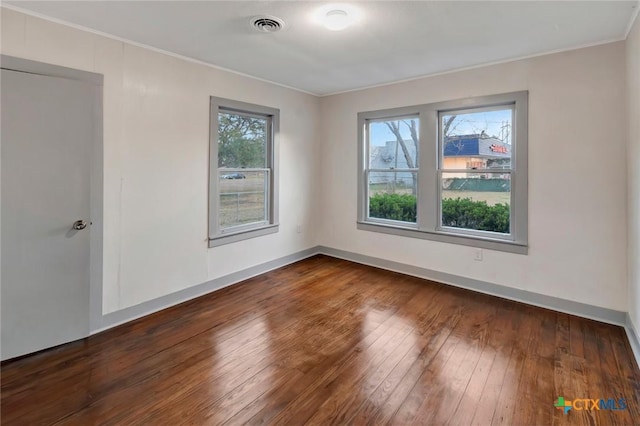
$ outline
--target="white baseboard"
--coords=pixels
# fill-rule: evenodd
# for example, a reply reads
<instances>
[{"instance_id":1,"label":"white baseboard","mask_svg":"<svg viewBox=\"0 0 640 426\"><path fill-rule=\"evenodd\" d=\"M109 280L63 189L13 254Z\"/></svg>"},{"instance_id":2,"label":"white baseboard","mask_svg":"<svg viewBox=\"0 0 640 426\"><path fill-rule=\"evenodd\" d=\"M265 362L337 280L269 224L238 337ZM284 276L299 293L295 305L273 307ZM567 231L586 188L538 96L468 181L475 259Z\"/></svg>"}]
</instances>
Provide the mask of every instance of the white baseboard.
<instances>
[{"instance_id":1,"label":"white baseboard","mask_svg":"<svg viewBox=\"0 0 640 426\"><path fill-rule=\"evenodd\" d=\"M307 258L317 254L321 254L400 273L430 280L506 299L624 327L637 361L640 365L640 345L638 336L627 313L568 300L540 294L424 268L323 246L317 246L255 266L155 299L121 310L104 315L99 328L92 330L91 335L116 326L201 296L261 274Z\"/></svg>"},{"instance_id":2,"label":"white baseboard","mask_svg":"<svg viewBox=\"0 0 640 426\"><path fill-rule=\"evenodd\" d=\"M319 252L326 255L409 275L459 287L498 297L548 309L620 326L624 326L626 312L618 311L573 301L504 286L420 267L387 260L327 247L317 246Z\"/></svg>"},{"instance_id":3,"label":"white baseboard","mask_svg":"<svg viewBox=\"0 0 640 426\"><path fill-rule=\"evenodd\" d=\"M640 367L640 341L638 337L638 334L629 314L626 312L625 319L625 323L624 328L635 358L637 366Z\"/></svg>"},{"instance_id":4,"label":"white baseboard","mask_svg":"<svg viewBox=\"0 0 640 426\"><path fill-rule=\"evenodd\" d=\"M119 325L145 316L232 285L267 272L310 257L319 253L317 246L308 249L230 274L212 280L198 285L126 308L102 316L102 321L99 327L91 331L91 335L101 332Z\"/></svg>"}]
</instances>

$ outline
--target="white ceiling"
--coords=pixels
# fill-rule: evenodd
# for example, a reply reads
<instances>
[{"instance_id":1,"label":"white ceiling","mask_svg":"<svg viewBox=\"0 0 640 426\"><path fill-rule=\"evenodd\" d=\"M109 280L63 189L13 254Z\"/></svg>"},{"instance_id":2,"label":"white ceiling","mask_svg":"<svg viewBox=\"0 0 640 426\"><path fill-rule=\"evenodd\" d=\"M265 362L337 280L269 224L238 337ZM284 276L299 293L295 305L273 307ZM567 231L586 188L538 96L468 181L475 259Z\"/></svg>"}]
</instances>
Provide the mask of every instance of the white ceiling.
<instances>
[{"instance_id":1,"label":"white ceiling","mask_svg":"<svg viewBox=\"0 0 640 426\"><path fill-rule=\"evenodd\" d=\"M323 95L484 64L623 39L636 11L637 1L554 1L550 2L420 1L363 1L346 3L360 12L360 23L340 32L328 31L312 19L314 12L327 2L285 1L102 1L80 2L56 1L3 1L19 8L229 69L316 94ZM285 21L285 29L277 33L258 33L249 26L250 18L261 14L275 15Z\"/></svg>"}]
</instances>

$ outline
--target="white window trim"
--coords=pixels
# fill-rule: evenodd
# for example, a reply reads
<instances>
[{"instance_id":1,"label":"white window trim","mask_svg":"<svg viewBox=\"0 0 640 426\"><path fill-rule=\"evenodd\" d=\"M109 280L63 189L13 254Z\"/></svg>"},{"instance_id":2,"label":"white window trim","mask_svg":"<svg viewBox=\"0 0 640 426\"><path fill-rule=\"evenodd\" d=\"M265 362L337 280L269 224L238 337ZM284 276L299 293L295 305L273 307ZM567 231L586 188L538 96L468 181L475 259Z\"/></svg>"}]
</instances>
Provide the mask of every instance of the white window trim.
<instances>
[{"instance_id":1,"label":"white window trim","mask_svg":"<svg viewBox=\"0 0 640 426\"><path fill-rule=\"evenodd\" d=\"M209 207L208 218L209 232L208 239L210 248L264 235L275 233L279 231L278 212L278 163L279 109L227 99L215 97L210 98L210 139L209 162ZM269 123L267 147L267 166L263 169L268 169L267 202L267 221L220 229L218 213L219 193L218 183L219 179L218 156L218 113L221 111L235 112L262 118L269 118Z\"/></svg>"},{"instance_id":2,"label":"white window trim","mask_svg":"<svg viewBox=\"0 0 640 426\"><path fill-rule=\"evenodd\" d=\"M358 209L357 228L363 230L384 233L521 254L528 254L528 166L527 162L528 142L528 91L523 91L495 95L483 96L451 101L368 112L358 113ZM439 148L439 114L442 112L491 107L514 104L514 141L512 150L511 199L511 234L505 235L482 231L467 230L440 226L440 200L439 159L441 154ZM372 220L368 218L368 204L367 173L369 148L366 131L368 122L417 114L420 120L419 133L420 142L419 155L417 225L394 221Z\"/></svg>"}]
</instances>

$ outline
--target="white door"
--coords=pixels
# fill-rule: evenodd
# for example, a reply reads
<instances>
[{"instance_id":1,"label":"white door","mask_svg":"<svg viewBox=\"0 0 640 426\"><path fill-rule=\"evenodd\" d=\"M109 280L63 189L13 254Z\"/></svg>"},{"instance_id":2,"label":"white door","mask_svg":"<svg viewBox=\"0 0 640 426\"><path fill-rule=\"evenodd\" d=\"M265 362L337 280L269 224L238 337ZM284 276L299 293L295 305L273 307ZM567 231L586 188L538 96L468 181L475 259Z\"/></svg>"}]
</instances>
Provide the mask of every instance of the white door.
<instances>
[{"instance_id":1,"label":"white door","mask_svg":"<svg viewBox=\"0 0 640 426\"><path fill-rule=\"evenodd\" d=\"M90 169L95 107L95 89L87 82L2 69L0 82L1 155L1 277L1 359L8 359L82 338L89 334L90 213Z\"/></svg>"}]
</instances>

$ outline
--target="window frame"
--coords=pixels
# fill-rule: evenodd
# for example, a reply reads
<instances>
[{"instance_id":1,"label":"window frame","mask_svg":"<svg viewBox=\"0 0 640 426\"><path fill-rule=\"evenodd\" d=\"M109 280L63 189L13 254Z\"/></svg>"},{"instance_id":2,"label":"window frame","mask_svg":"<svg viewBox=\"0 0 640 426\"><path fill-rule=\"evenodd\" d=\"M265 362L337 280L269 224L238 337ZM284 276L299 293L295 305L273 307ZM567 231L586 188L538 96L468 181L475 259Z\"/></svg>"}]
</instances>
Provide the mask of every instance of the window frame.
<instances>
[{"instance_id":1,"label":"window frame","mask_svg":"<svg viewBox=\"0 0 640 426\"><path fill-rule=\"evenodd\" d=\"M520 254L528 254L528 90L502 94L482 96L413 106L358 113L358 206L357 229L411 237ZM441 132L440 114L450 112L477 111L513 105L513 134L511 165L511 179L510 234L503 234L441 226L441 219ZM369 159L368 122L376 121L417 114L419 119L418 186L417 225L409 227L402 222L379 220L371 221L368 216L368 163ZM499 168L493 173L501 173Z\"/></svg>"},{"instance_id":2,"label":"window frame","mask_svg":"<svg viewBox=\"0 0 640 426\"><path fill-rule=\"evenodd\" d=\"M279 232L278 213L278 156L279 110L275 108L211 96L210 101L209 187L208 230L208 244L209 248L215 247L247 239ZM234 226L222 229L219 220L219 177L222 169L218 167L218 146L219 128L218 115L220 113L234 113L267 120L266 163L264 168L235 168L223 169L230 172L265 172L268 176L265 192L267 220Z\"/></svg>"}]
</instances>

